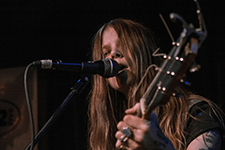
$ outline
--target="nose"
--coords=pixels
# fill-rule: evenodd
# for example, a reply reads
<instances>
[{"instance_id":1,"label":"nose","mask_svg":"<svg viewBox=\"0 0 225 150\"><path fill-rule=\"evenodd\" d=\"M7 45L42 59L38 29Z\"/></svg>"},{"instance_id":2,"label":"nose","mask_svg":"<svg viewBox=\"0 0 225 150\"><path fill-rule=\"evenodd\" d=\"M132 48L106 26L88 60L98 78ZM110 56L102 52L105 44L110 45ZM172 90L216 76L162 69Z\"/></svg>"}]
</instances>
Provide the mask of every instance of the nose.
<instances>
[{"instance_id":1,"label":"nose","mask_svg":"<svg viewBox=\"0 0 225 150\"><path fill-rule=\"evenodd\" d=\"M111 59L121 58L122 56L119 52L115 51L111 51L110 56Z\"/></svg>"}]
</instances>

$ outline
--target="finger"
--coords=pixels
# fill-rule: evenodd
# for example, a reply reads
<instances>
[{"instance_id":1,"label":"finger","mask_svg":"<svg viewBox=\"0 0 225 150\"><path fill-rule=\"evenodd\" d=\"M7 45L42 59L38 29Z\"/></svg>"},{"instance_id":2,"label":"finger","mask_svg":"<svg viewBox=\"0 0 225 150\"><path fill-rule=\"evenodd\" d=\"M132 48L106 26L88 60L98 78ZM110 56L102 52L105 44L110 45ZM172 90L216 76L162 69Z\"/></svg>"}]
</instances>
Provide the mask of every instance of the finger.
<instances>
[{"instance_id":1,"label":"finger","mask_svg":"<svg viewBox=\"0 0 225 150\"><path fill-rule=\"evenodd\" d=\"M129 126L129 125L122 121L120 121L117 125L118 130L122 131L124 128Z\"/></svg>"},{"instance_id":2,"label":"finger","mask_svg":"<svg viewBox=\"0 0 225 150\"><path fill-rule=\"evenodd\" d=\"M136 114L139 107L139 103L136 104L136 105L129 109L125 110L126 115L127 114L131 114L135 115Z\"/></svg>"},{"instance_id":3,"label":"finger","mask_svg":"<svg viewBox=\"0 0 225 150\"><path fill-rule=\"evenodd\" d=\"M145 134L142 130L136 129L134 129L133 132L133 137L132 135L133 140L139 143L142 143L144 138Z\"/></svg>"},{"instance_id":4,"label":"finger","mask_svg":"<svg viewBox=\"0 0 225 150\"><path fill-rule=\"evenodd\" d=\"M128 138L130 139L134 139L132 140L139 142L137 143L141 143L146 133L146 131L144 130L134 128L128 127L131 129L132 133L130 137ZM124 122L122 121L120 122L119 122L117 126L118 126L118 130L120 130L116 132L115 137L119 140L121 141L121 137L125 136L124 135L123 131L124 129L125 128L129 126ZM118 145L122 143L118 142Z\"/></svg>"},{"instance_id":5,"label":"finger","mask_svg":"<svg viewBox=\"0 0 225 150\"><path fill-rule=\"evenodd\" d=\"M120 139L124 136L122 132L121 131L117 131L115 135L116 139L117 137L116 145L115 145L118 150L120 147L120 145L124 145L123 144Z\"/></svg>"},{"instance_id":6,"label":"finger","mask_svg":"<svg viewBox=\"0 0 225 150\"><path fill-rule=\"evenodd\" d=\"M127 147L132 150L140 150L141 148L141 144L131 139L128 139L127 144L128 142L128 146Z\"/></svg>"},{"instance_id":7,"label":"finger","mask_svg":"<svg viewBox=\"0 0 225 150\"><path fill-rule=\"evenodd\" d=\"M124 139L124 135L125 136L121 131L117 131L115 135L115 136L117 139L115 146L117 149L126 149L126 150L130 149L129 146L128 141L130 141L130 140L128 137L124 143L123 140L120 139Z\"/></svg>"},{"instance_id":8,"label":"finger","mask_svg":"<svg viewBox=\"0 0 225 150\"><path fill-rule=\"evenodd\" d=\"M144 131L144 132L148 131L148 124L147 122L149 121L140 118L136 116L132 115L125 115L123 119L123 122L129 126L133 128L140 129Z\"/></svg>"},{"instance_id":9,"label":"finger","mask_svg":"<svg viewBox=\"0 0 225 150\"><path fill-rule=\"evenodd\" d=\"M117 126L118 130L122 132L123 134L124 135L130 138L132 138L133 134L132 130L133 132L133 128L128 126L125 122L121 121L120 121Z\"/></svg>"},{"instance_id":10,"label":"finger","mask_svg":"<svg viewBox=\"0 0 225 150\"><path fill-rule=\"evenodd\" d=\"M131 136L128 138L138 143L142 143L146 133L141 130L137 129L133 129L132 136ZM119 131L118 130L117 136L116 134L117 139L121 141L120 139L122 139L120 138L124 136L123 132Z\"/></svg>"},{"instance_id":11,"label":"finger","mask_svg":"<svg viewBox=\"0 0 225 150\"><path fill-rule=\"evenodd\" d=\"M129 148L127 146L123 145L119 145L119 146L115 148L118 150L128 150Z\"/></svg>"},{"instance_id":12,"label":"finger","mask_svg":"<svg viewBox=\"0 0 225 150\"><path fill-rule=\"evenodd\" d=\"M135 150L140 149L141 146L140 143L139 143L134 140L130 138L128 138L126 142L122 142L120 141L121 137L125 136L124 135L121 131L117 131L115 135L115 136L117 139L116 144L115 145L117 149L120 149L121 148L121 144L122 145L126 146L127 149L132 150L137 149Z\"/></svg>"}]
</instances>

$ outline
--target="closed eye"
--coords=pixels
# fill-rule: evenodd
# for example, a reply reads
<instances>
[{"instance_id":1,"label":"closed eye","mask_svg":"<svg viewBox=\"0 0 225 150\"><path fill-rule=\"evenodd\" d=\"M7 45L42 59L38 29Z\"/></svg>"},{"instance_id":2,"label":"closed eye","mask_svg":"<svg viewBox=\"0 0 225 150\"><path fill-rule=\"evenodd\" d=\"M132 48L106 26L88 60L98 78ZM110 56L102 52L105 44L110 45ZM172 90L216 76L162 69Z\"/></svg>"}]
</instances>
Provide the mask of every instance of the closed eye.
<instances>
[{"instance_id":1,"label":"closed eye","mask_svg":"<svg viewBox=\"0 0 225 150\"><path fill-rule=\"evenodd\" d=\"M117 49L116 52L116 57L121 58L123 57L123 55L120 50Z\"/></svg>"},{"instance_id":2,"label":"closed eye","mask_svg":"<svg viewBox=\"0 0 225 150\"><path fill-rule=\"evenodd\" d=\"M117 53L119 54L116 54L117 59L118 58L122 58L123 56L124 55Z\"/></svg>"},{"instance_id":3,"label":"closed eye","mask_svg":"<svg viewBox=\"0 0 225 150\"><path fill-rule=\"evenodd\" d=\"M110 53L110 51L103 51L103 55L105 59Z\"/></svg>"},{"instance_id":4,"label":"closed eye","mask_svg":"<svg viewBox=\"0 0 225 150\"><path fill-rule=\"evenodd\" d=\"M108 52L106 52L102 55L107 56L108 54Z\"/></svg>"}]
</instances>

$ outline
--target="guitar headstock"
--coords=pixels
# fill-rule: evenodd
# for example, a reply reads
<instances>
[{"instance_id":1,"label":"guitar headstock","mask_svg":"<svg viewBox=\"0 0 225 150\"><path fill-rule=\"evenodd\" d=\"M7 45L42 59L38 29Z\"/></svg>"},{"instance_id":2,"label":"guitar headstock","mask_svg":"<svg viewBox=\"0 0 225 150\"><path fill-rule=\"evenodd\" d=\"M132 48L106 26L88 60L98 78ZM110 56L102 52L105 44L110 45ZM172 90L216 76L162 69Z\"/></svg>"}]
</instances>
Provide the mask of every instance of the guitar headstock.
<instances>
[{"instance_id":1,"label":"guitar headstock","mask_svg":"<svg viewBox=\"0 0 225 150\"><path fill-rule=\"evenodd\" d=\"M195 28L191 25L188 25L184 19L179 15L175 13L171 13L170 16L171 20L177 20L181 21L183 26L183 30L180 34L179 38L173 44L172 48L168 54L163 56L164 60L160 67L156 70L158 71L155 76L153 80L144 94L140 100L140 110L141 114L137 114L142 117L147 119L150 115L154 108L158 106L166 103L174 92L175 89L190 67L193 63L197 55L198 50L205 39L207 35L207 32L198 2L195 0L198 8L197 12L200 24L200 28Z\"/></svg>"}]
</instances>

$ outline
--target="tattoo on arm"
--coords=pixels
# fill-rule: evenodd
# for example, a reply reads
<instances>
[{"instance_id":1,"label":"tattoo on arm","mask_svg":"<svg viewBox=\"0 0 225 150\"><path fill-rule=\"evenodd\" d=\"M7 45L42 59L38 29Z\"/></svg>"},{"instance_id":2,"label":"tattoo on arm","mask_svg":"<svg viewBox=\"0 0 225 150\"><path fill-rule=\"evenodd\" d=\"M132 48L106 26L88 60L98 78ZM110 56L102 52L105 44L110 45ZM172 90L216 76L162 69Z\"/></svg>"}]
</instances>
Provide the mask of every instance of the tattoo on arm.
<instances>
[{"instance_id":1,"label":"tattoo on arm","mask_svg":"<svg viewBox=\"0 0 225 150\"><path fill-rule=\"evenodd\" d=\"M214 130L211 130L209 131L204 134L202 134L202 137L204 141L205 146L210 149L219 147L221 142L220 135L218 131Z\"/></svg>"},{"instance_id":2,"label":"tattoo on arm","mask_svg":"<svg viewBox=\"0 0 225 150\"><path fill-rule=\"evenodd\" d=\"M211 130L209 131L204 133L199 136L191 142L188 146L187 150L191 150L195 149L202 150L219 150L219 149L221 145L221 134L216 130Z\"/></svg>"}]
</instances>

